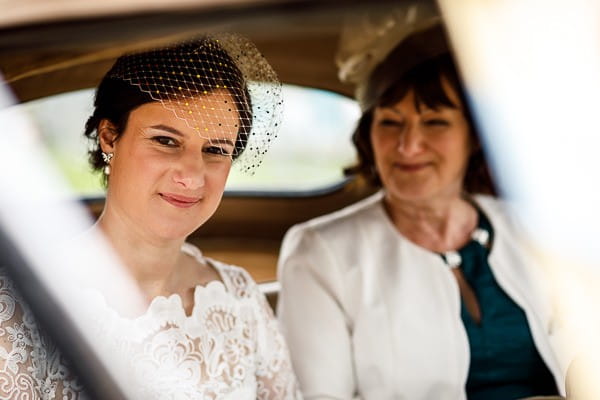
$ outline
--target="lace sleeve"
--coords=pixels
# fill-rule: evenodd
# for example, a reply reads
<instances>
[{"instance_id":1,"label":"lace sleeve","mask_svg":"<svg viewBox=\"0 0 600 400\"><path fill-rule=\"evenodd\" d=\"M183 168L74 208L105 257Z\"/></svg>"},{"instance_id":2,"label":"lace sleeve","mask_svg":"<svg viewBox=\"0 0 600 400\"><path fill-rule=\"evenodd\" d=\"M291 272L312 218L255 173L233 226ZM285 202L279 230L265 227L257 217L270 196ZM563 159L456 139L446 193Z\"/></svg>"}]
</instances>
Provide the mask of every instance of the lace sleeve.
<instances>
[{"instance_id":1,"label":"lace sleeve","mask_svg":"<svg viewBox=\"0 0 600 400\"><path fill-rule=\"evenodd\" d=\"M279 324L265 297L254 283L252 292L257 304L258 314L257 339L257 399L262 400L281 400L302 399L297 380L293 371L288 349L283 336L280 331Z\"/></svg>"},{"instance_id":2,"label":"lace sleeve","mask_svg":"<svg viewBox=\"0 0 600 400\"><path fill-rule=\"evenodd\" d=\"M31 400L38 399L49 400L60 398L67 400L78 399L82 389L70 373L56 347L39 330L31 312L16 292L11 280L7 277L5 272L0 269L0 399Z\"/></svg>"},{"instance_id":3,"label":"lace sleeve","mask_svg":"<svg viewBox=\"0 0 600 400\"><path fill-rule=\"evenodd\" d=\"M31 329L28 325L28 311L22 305L18 298L10 280L3 274L0 277L0 398L5 399L41 399L40 387L33 376L35 372L31 355L34 349Z\"/></svg>"}]
</instances>

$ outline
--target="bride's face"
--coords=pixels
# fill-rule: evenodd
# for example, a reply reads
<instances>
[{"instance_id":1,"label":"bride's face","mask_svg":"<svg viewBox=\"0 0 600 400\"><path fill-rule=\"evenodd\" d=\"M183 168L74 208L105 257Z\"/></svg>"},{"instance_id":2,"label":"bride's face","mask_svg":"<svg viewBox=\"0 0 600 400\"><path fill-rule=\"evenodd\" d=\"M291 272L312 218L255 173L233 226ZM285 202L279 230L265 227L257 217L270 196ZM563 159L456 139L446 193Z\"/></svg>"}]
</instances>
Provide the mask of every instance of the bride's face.
<instances>
[{"instance_id":1,"label":"bride's face","mask_svg":"<svg viewBox=\"0 0 600 400\"><path fill-rule=\"evenodd\" d=\"M220 203L230 169L238 131L238 112L230 105L235 103L229 93L221 91L197 97L187 103L169 103L164 105L156 102L145 104L135 109L130 113L126 128L119 138L111 143L110 134L100 129L101 150L115 154L110 163L111 171L109 177L105 213L112 212L133 229L140 230L142 234L164 239L178 239L185 238L210 218ZM182 115L190 110L208 110L202 117L203 127L191 127L189 123L175 115Z\"/></svg>"}]
</instances>

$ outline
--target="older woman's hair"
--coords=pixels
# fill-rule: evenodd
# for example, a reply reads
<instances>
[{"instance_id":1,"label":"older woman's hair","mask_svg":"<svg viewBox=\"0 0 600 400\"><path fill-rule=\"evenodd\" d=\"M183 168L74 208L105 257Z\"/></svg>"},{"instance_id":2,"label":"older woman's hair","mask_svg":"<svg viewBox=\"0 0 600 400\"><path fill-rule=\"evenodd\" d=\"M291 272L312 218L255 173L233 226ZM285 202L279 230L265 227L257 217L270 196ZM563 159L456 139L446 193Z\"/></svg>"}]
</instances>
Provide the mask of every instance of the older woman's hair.
<instances>
[{"instance_id":1,"label":"older woman's hair","mask_svg":"<svg viewBox=\"0 0 600 400\"><path fill-rule=\"evenodd\" d=\"M117 140L126 128L130 113L139 106L156 101L168 100L178 88L163 85L162 79L177 73L183 68L203 70L203 74L190 75L193 80L186 87L206 88L207 92L194 91L188 94L201 96L219 88L227 88L237 106L239 119L246 122L240 124L233 158L238 157L245 149L251 128L252 116L252 106L247 86L242 74L229 54L218 45L214 39L204 38L196 41L187 42L174 47L152 50L146 53L121 56L115 63L109 72L103 78L96 91L93 113L86 122L84 134L91 142L89 153L89 162L94 170L100 171L105 166L99 142L97 127L102 119L109 120L117 128ZM162 85L163 89L159 94L150 93L131 83L120 78L115 72L131 61L132 57L139 57L148 54L153 59L161 61L147 65L140 65L140 68L152 68L152 74L144 77L146 86ZM207 59L200 57L187 59L175 58L173 49L200 54ZM216 58L229 67L226 72L218 68L211 68Z\"/></svg>"},{"instance_id":2,"label":"older woman's hair","mask_svg":"<svg viewBox=\"0 0 600 400\"><path fill-rule=\"evenodd\" d=\"M383 185L376 171L373 151L370 134L374 108L380 106L389 106L402 100L411 90L414 94L415 107L419 110L422 105L432 109L438 109L442 107L458 107L449 98L442 85L442 77L446 80L458 95L464 114L469 126L474 150L469 159L464 180L464 190L469 193L496 194L496 190L490 175L489 170L463 88L453 61L448 53L428 60L412 68L406 72L391 86L380 97L374 106L364 112L352 137L353 142L357 150L359 159L358 164L345 170L346 174L361 174L372 184L376 186Z\"/></svg>"}]
</instances>

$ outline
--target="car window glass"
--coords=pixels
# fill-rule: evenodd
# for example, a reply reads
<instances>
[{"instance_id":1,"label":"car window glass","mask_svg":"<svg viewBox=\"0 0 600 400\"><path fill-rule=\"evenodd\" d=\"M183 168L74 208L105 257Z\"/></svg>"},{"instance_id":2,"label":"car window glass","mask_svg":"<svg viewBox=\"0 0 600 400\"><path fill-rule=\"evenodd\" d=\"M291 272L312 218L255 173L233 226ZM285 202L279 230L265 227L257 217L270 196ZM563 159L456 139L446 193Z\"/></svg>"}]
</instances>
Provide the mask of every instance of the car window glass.
<instances>
[{"instance_id":1,"label":"car window glass","mask_svg":"<svg viewBox=\"0 0 600 400\"><path fill-rule=\"evenodd\" d=\"M233 167L227 186L228 191L289 192L319 190L338 184L344 179L343 168L355 163L356 155L350 139L359 115L359 109L354 101L337 94L321 90L284 85L284 111L282 127L278 137L267 154L261 167L252 175L245 174ZM55 162L74 190L84 196L96 196L102 193L101 176L93 173L87 161L87 151L89 144L82 134L86 119L92 112L93 90L81 90L40 99L20 105L32 116Z\"/></svg>"}]
</instances>

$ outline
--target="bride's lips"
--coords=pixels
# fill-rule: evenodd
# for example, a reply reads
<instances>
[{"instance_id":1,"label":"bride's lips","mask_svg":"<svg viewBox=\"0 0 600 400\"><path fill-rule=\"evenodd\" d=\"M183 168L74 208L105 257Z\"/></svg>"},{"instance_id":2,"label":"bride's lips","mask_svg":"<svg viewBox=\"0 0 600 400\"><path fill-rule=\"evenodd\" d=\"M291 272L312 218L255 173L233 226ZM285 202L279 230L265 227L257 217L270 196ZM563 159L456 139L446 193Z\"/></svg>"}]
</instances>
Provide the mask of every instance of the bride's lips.
<instances>
[{"instance_id":1,"label":"bride's lips","mask_svg":"<svg viewBox=\"0 0 600 400\"><path fill-rule=\"evenodd\" d=\"M394 163L394 166L399 169L405 172L417 172L422 170L426 168L432 164L428 162L422 162L420 163Z\"/></svg>"},{"instance_id":2,"label":"bride's lips","mask_svg":"<svg viewBox=\"0 0 600 400\"><path fill-rule=\"evenodd\" d=\"M189 208L193 206L199 202L203 197L190 197L176 194L172 193L159 193L162 199L166 201L172 205L181 208Z\"/></svg>"}]
</instances>

